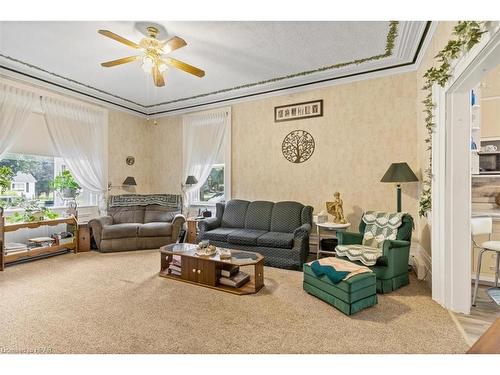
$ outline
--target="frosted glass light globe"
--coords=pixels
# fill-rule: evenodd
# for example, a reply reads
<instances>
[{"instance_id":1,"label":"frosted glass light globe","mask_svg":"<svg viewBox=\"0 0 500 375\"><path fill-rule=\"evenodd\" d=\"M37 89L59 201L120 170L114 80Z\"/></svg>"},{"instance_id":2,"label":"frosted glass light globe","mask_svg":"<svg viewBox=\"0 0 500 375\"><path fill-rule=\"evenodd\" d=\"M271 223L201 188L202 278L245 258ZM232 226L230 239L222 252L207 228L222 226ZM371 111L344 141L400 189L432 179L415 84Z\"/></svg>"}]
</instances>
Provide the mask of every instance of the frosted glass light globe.
<instances>
[{"instance_id":1,"label":"frosted glass light globe","mask_svg":"<svg viewBox=\"0 0 500 375\"><path fill-rule=\"evenodd\" d=\"M149 73L154 65L154 62L152 58L148 56L145 56L142 60L142 68L145 72Z\"/></svg>"}]
</instances>

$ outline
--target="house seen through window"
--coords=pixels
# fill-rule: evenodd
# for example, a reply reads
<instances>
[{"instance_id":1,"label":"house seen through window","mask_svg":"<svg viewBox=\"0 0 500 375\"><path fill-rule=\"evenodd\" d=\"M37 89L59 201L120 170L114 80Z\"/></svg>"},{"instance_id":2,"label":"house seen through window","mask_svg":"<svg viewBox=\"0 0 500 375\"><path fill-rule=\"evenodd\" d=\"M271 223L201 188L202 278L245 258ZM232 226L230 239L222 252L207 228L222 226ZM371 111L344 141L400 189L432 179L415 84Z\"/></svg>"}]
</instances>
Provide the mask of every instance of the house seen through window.
<instances>
[{"instance_id":1,"label":"house seen through window","mask_svg":"<svg viewBox=\"0 0 500 375\"><path fill-rule=\"evenodd\" d=\"M0 205L5 208L17 208L22 207L22 202L36 200L43 206L49 207L54 206L62 206L64 202L62 196L54 190L52 183L57 175L67 168L60 157L32 155L15 153L8 153L0 162L0 167L9 167L12 171L12 176L10 180L10 188L6 189L0 193ZM76 199L78 205L97 205L97 195L82 188Z\"/></svg>"}]
</instances>

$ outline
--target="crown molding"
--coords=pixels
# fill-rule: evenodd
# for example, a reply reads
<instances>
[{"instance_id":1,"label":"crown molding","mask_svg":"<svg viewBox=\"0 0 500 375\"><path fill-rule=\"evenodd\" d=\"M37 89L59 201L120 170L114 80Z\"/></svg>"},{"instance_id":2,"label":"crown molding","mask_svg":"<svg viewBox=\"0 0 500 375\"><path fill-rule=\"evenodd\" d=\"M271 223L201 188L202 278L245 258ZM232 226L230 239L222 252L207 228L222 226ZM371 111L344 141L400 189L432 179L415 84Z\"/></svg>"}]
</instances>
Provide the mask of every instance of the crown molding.
<instances>
[{"instance_id":1,"label":"crown molding","mask_svg":"<svg viewBox=\"0 0 500 375\"><path fill-rule=\"evenodd\" d=\"M385 50L378 55L354 61L319 68L286 76L203 94L188 98L181 98L173 101L149 105L134 102L105 91L96 89L57 74L40 69L43 76L34 75L32 71L40 68L18 61L10 61L8 67L4 62L10 58L0 53L0 74L9 77L116 110L122 111L146 118L153 118L217 107L222 105L311 90L323 87L407 72L417 69L438 22L405 22L392 21L389 26ZM355 68L362 64L364 71L356 71Z\"/></svg>"}]
</instances>

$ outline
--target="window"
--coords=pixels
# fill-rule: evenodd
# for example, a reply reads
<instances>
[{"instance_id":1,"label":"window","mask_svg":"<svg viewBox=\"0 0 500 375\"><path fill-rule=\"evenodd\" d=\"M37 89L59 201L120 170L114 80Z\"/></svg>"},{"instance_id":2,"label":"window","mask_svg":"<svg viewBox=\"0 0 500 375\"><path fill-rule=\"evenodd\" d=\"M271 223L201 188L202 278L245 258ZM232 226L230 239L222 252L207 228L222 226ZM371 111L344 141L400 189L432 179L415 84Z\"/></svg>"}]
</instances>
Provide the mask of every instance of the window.
<instances>
[{"instance_id":1,"label":"window","mask_svg":"<svg viewBox=\"0 0 500 375\"><path fill-rule=\"evenodd\" d=\"M199 202L216 203L224 200L225 193L224 184L224 164L217 164L213 166L209 176L204 184L200 187Z\"/></svg>"},{"instance_id":2,"label":"window","mask_svg":"<svg viewBox=\"0 0 500 375\"><path fill-rule=\"evenodd\" d=\"M17 191L23 191L25 190L25 186L24 183L19 183L13 182L11 186L12 186L12 190Z\"/></svg>"},{"instance_id":3,"label":"window","mask_svg":"<svg viewBox=\"0 0 500 375\"><path fill-rule=\"evenodd\" d=\"M186 179L190 174L200 181L201 185L186 192L184 198L189 206L214 206L218 202L226 201L231 198L231 107L225 107L212 110L183 115L183 167Z\"/></svg>"},{"instance_id":4,"label":"window","mask_svg":"<svg viewBox=\"0 0 500 375\"><path fill-rule=\"evenodd\" d=\"M11 168L14 174L11 184L11 189L0 194L0 204L7 208L18 208L24 199L31 200L38 200L43 206L63 206L64 202L61 196L53 190L51 183L55 177L66 168L61 158L57 157L33 155L14 153L8 153L0 162L0 167L7 166ZM76 198L78 205L97 205L98 201L98 195L83 188Z\"/></svg>"}]
</instances>

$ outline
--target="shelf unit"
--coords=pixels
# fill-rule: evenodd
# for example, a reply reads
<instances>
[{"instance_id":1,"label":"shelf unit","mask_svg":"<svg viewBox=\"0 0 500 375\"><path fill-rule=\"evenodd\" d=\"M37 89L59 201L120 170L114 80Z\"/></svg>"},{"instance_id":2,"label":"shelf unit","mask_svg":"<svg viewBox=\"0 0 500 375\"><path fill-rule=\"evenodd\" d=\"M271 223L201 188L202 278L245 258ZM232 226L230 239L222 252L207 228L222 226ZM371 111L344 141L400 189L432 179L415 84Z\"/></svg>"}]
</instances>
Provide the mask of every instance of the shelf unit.
<instances>
[{"instance_id":1,"label":"shelf unit","mask_svg":"<svg viewBox=\"0 0 500 375\"><path fill-rule=\"evenodd\" d=\"M3 215L3 209L0 207L0 271L4 270L5 266L15 262L33 260L70 251L77 253L78 249L78 225L77 218L73 215L68 217L49 220L8 224L5 223L5 219ZM73 241L69 243L57 245L32 248L25 251L22 251L11 254L5 254L5 233L17 231L17 230L27 228L37 228L43 226L54 226L65 223L73 227Z\"/></svg>"},{"instance_id":2,"label":"shelf unit","mask_svg":"<svg viewBox=\"0 0 500 375\"><path fill-rule=\"evenodd\" d=\"M480 105L477 103L480 99L480 89L478 84L473 90L475 94L475 98L476 102L472 105L472 100L473 92L470 93L471 104L470 109L470 116L471 130L470 135L471 143L471 159L470 165L471 171L471 175L479 174L479 152L481 148L481 116ZM472 148L472 144L475 144L476 149Z\"/></svg>"}]
</instances>

